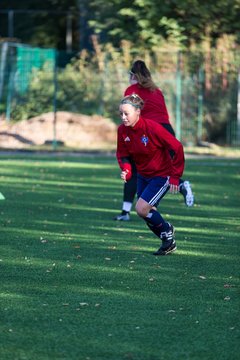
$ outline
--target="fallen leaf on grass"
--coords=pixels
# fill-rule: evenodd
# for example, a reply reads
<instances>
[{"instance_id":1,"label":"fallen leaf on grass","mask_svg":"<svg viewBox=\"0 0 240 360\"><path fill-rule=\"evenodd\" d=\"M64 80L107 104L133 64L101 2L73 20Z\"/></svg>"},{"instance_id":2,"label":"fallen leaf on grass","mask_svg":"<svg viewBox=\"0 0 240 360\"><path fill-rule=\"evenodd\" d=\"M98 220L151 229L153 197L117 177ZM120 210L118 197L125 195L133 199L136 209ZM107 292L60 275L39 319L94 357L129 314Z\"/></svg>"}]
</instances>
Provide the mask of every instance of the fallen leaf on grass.
<instances>
[{"instance_id":1,"label":"fallen leaf on grass","mask_svg":"<svg viewBox=\"0 0 240 360\"><path fill-rule=\"evenodd\" d=\"M89 304L85 302L82 302L78 304L81 306L88 306Z\"/></svg>"},{"instance_id":2,"label":"fallen leaf on grass","mask_svg":"<svg viewBox=\"0 0 240 360\"><path fill-rule=\"evenodd\" d=\"M234 285L228 284L224 284L224 288L230 288L236 286Z\"/></svg>"}]
</instances>

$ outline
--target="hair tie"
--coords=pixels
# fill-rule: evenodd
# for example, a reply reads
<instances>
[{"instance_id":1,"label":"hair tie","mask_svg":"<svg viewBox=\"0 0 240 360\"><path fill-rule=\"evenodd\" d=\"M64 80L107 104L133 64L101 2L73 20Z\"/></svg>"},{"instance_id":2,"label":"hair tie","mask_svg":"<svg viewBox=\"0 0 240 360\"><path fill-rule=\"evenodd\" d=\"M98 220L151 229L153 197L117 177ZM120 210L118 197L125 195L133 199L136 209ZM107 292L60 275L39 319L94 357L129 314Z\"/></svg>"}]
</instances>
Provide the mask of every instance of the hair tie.
<instances>
[{"instance_id":1,"label":"hair tie","mask_svg":"<svg viewBox=\"0 0 240 360\"><path fill-rule=\"evenodd\" d=\"M128 100L124 100L120 103L123 104L129 104L135 107L136 108L141 108L141 106L137 104L135 104Z\"/></svg>"}]
</instances>

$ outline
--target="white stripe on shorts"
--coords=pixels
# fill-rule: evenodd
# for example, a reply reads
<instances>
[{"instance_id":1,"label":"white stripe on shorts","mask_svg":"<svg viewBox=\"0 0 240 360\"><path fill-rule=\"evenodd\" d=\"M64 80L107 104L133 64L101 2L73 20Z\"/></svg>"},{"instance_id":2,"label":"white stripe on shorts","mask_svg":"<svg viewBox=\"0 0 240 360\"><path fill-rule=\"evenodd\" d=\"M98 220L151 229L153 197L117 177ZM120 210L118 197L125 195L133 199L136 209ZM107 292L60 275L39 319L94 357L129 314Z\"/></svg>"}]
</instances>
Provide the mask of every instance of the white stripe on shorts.
<instances>
[{"instance_id":1,"label":"white stripe on shorts","mask_svg":"<svg viewBox=\"0 0 240 360\"><path fill-rule=\"evenodd\" d=\"M166 191L168 186L169 186L169 178L171 177L167 177L167 180L163 187L160 188L160 189L149 202L150 205L154 206L155 203L156 205L156 203Z\"/></svg>"}]
</instances>

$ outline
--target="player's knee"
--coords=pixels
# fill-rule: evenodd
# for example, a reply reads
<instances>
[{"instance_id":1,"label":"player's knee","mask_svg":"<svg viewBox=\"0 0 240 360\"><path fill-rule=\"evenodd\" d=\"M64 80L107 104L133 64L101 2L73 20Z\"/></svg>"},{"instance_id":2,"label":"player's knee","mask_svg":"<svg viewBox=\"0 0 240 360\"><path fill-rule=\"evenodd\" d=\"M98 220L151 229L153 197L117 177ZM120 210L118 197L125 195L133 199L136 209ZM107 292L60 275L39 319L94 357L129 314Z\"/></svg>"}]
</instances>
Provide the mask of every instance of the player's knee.
<instances>
[{"instance_id":1,"label":"player's knee","mask_svg":"<svg viewBox=\"0 0 240 360\"><path fill-rule=\"evenodd\" d=\"M137 203L135 208L137 213L139 217L145 218L148 215L149 209L146 208L141 205L142 204Z\"/></svg>"}]
</instances>

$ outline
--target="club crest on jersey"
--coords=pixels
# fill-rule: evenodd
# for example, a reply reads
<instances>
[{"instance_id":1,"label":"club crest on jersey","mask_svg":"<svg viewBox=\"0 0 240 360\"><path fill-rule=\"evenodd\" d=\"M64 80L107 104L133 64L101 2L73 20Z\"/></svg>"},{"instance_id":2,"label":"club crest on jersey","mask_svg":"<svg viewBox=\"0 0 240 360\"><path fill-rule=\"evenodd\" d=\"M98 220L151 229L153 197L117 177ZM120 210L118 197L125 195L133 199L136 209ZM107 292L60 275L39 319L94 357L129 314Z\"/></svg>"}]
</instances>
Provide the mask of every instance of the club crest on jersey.
<instances>
[{"instance_id":1,"label":"club crest on jersey","mask_svg":"<svg viewBox=\"0 0 240 360\"><path fill-rule=\"evenodd\" d=\"M130 142L130 138L128 136L123 140L126 142Z\"/></svg>"},{"instance_id":2,"label":"club crest on jersey","mask_svg":"<svg viewBox=\"0 0 240 360\"><path fill-rule=\"evenodd\" d=\"M141 142L145 145L143 146L147 146L147 144L149 140L147 136L145 135L143 135L141 139Z\"/></svg>"}]
</instances>

